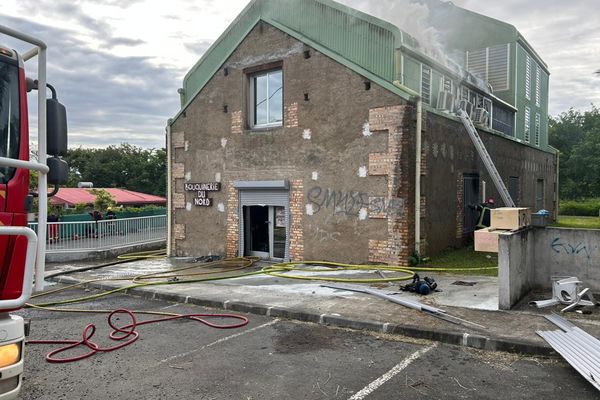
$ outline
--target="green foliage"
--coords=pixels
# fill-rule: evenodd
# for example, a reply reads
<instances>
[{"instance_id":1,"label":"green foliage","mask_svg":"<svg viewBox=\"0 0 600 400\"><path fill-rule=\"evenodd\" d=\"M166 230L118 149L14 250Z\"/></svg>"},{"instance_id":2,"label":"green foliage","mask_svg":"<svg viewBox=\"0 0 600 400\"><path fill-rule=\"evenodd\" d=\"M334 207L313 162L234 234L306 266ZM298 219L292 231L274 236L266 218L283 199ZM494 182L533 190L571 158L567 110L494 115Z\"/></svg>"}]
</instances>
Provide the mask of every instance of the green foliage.
<instances>
[{"instance_id":1,"label":"green foliage","mask_svg":"<svg viewBox=\"0 0 600 400\"><path fill-rule=\"evenodd\" d=\"M595 217L579 216L559 216L557 222L551 225L557 227L578 228L595 229L600 229L600 217L596 216Z\"/></svg>"},{"instance_id":2,"label":"green foliage","mask_svg":"<svg viewBox=\"0 0 600 400\"><path fill-rule=\"evenodd\" d=\"M467 247L454 250L449 250L432 257L432 260L424 265L436 268L441 268L448 269L450 273L462 275L474 275L497 276L499 270L495 269L472 271L464 270L457 270L462 268L489 268L498 267L498 253L493 253L475 252L473 247ZM435 272L426 271L424 273L433 274ZM453 272L452 269L458 269Z\"/></svg>"},{"instance_id":3,"label":"green foliage","mask_svg":"<svg viewBox=\"0 0 600 400\"><path fill-rule=\"evenodd\" d=\"M592 198L594 199L580 200L576 201L572 200L562 201L560 203L560 215L579 216L598 216L600 208L600 198Z\"/></svg>"},{"instance_id":4,"label":"green foliage","mask_svg":"<svg viewBox=\"0 0 600 400\"><path fill-rule=\"evenodd\" d=\"M166 196L166 149L146 149L125 143L118 146L112 146L102 149L87 149L83 148L69 149L65 159L69 163L70 173L68 187L77 187L77 183L82 181L93 182L95 187L114 188L123 188L135 191L162 196Z\"/></svg>"},{"instance_id":5,"label":"green foliage","mask_svg":"<svg viewBox=\"0 0 600 400\"><path fill-rule=\"evenodd\" d=\"M90 189L89 191L96 196L94 203L94 207L96 210L104 212L108 207L112 207L116 205L116 203L112 195L107 191L103 189Z\"/></svg>"},{"instance_id":6,"label":"green foliage","mask_svg":"<svg viewBox=\"0 0 600 400\"><path fill-rule=\"evenodd\" d=\"M593 104L591 110L582 112L571 109L555 118L551 118L549 122L549 136L550 144L561 152L560 159L560 192L561 198L570 200L596 197L600 197L600 110Z\"/></svg>"}]
</instances>

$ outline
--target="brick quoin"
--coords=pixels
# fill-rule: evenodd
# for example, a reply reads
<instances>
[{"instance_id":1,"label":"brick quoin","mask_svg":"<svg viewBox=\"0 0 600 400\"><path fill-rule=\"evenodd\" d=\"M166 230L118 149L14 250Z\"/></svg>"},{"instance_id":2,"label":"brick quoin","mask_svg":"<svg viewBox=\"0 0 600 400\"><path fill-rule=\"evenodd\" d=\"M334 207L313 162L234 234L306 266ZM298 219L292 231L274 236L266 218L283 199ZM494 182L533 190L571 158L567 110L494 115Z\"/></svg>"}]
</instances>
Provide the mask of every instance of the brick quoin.
<instances>
[{"instance_id":1,"label":"brick quoin","mask_svg":"<svg viewBox=\"0 0 600 400\"><path fill-rule=\"evenodd\" d=\"M385 218L387 223L387 240L369 240L369 261L394 265L408 265L408 258L412 252L411 243L414 243L414 235L412 231L411 216L414 212L410 208L412 188L409 158L412 143L409 138L412 133L411 128L412 106L394 106L369 109L369 125L372 132L388 134L388 153L369 153L369 176L387 175L387 192L384 198L386 202L395 202L409 205L399 210L390 210Z\"/></svg>"}]
</instances>

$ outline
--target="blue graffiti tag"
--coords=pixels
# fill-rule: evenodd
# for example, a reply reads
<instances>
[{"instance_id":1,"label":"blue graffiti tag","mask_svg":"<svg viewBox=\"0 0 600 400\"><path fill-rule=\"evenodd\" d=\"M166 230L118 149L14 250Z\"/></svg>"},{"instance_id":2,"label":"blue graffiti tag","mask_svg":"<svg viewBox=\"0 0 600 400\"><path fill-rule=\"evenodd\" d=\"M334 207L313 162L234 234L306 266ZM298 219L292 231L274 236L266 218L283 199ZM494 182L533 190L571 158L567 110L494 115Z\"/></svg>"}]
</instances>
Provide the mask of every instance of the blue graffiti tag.
<instances>
[{"instance_id":1,"label":"blue graffiti tag","mask_svg":"<svg viewBox=\"0 0 600 400\"><path fill-rule=\"evenodd\" d=\"M560 242L560 238L556 237L551 243L551 248L557 253L563 252L568 255L578 255L583 254L590 260L591 255L589 250L586 245L580 242L574 246L568 243L564 243Z\"/></svg>"}]
</instances>

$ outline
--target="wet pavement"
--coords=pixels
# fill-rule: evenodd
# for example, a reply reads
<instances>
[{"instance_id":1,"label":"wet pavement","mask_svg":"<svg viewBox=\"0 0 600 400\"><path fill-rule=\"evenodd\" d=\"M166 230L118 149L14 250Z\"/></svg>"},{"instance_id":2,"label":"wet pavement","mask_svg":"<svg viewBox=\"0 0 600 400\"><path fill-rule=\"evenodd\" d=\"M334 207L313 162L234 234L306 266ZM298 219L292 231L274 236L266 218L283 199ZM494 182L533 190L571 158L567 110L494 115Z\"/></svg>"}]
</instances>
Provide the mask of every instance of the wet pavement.
<instances>
[{"instance_id":1,"label":"wet pavement","mask_svg":"<svg viewBox=\"0 0 600 400\"><path fill-rule=\"evenodd\" d=\"M497 311L497 278L465 275L433 274L441 291L424 296L399 291L399 285L407 282L361 284L393 293L402 298L414 300L442 309L450 315L484 326L480 328L469 324L457 324L365 294L321 287L322 281L290 279L260 274L215 281L189 283L184 280L241 273L258 273L261 267L268 264L262 263L243 270L224 273L222 268L211 267L208 271L200 264L194 269L179 272L178 276L160 279L161 285L131 287L132 281L125 278L147 274L155 274L193 265L184 259L157 259L132 262L89 271L74 273L55 278L64 284L97 280L87 284L91 287L109 289L129 287L128 293L147 298L155 298L292 319L387 333L396 333L489 350L503 350L533 354L549 354L553 351L534 331L539 330L552 330L557 328L542 316L559 311L561 307L538 309L522 304L514 311ZM600 336L599 310L595 309L591 315L568 313L567 317L595 337ZM375 271L332 271L318 274L320 278L377 278ZM55 270L68 271L83 266L76 264L51 266ZM293 274L313 277L317 273L302 271ZM539 293L540 298L546 298L544 293ZM140 281L151 282L158 279Z\"/></svg>"}]
</instances>

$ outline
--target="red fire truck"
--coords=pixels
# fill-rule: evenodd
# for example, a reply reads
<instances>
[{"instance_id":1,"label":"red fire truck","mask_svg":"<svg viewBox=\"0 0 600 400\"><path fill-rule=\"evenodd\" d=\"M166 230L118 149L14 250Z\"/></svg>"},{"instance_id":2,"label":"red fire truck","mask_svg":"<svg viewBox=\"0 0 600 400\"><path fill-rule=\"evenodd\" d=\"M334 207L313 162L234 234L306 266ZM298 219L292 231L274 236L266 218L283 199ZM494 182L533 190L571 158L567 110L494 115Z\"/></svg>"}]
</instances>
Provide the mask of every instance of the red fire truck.
<instances>
[{"instance_id":1,"label":"red fire truck","mask_svg":"<svg viewBox=\"0 0 600 400\"><path fill-rule=\"evenodd\" d=\"M19 42L33 45L32 49L21 55L14 50L0 45L0 400L16 398L19 394L22 380L25 325L22 318L9 312L22 308L32 293L35 273L35 291L43 290L44 284L43 274L44 270L47 209L47 183L56 185L66 183L68 167L60 157L66 153L66 110L57 100L55 90L46 83L46 46L42 41L0 25L0 40L3 34ZM27 92L38 89L38 162L29 161L29 138ZM34 195L39 197L38 220L39 224L37 233L27 227L27 217L31 210ZM37 58L37 80L26 78L24 64L28 60ZM37 193L29 193L30 170L38 171L39 175ZM46 89L48 85L52 91L52 98L47 100Z\"/></svg>"}]
</instances>

